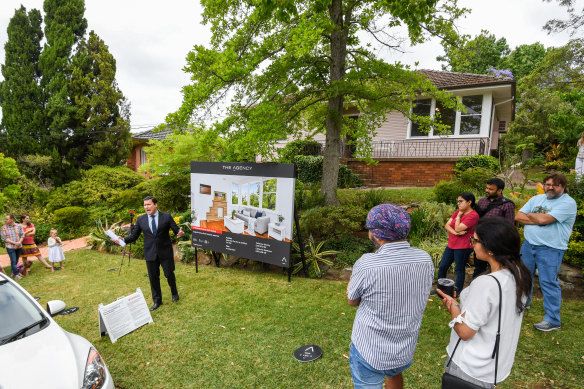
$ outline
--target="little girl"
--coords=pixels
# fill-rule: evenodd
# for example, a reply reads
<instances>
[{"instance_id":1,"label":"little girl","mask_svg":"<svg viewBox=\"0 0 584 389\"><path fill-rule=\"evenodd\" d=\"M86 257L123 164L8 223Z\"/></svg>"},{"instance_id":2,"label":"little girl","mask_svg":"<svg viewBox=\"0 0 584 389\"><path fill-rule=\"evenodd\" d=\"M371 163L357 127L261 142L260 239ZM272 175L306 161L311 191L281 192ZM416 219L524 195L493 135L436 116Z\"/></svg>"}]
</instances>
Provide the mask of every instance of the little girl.
<instances>
[{"instance_id":1,"label":"little girl","mask_svg":"<svg viewBox=\"0 0 584 389\"><path fill-rule=\"evenodd\" d=\"M50 238L48 239L49 255L49 260L51 263L51 268L54 273L54 262L60 262L64 261L65 259L61 245L61 239L57 235L57 229L50 229ZM65 269L62 263L61 264L61 269Z\"/></svg>"}]
</instances>

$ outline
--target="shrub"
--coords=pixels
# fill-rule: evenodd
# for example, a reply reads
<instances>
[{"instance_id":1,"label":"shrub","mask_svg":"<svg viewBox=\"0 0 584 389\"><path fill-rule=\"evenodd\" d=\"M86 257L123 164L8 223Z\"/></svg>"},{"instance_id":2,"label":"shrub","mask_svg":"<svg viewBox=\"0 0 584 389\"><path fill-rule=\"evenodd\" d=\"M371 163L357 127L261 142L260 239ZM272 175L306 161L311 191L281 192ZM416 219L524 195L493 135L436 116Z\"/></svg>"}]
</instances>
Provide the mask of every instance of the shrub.
<instances>
[{"instance_id":1,"label":"shrub","mask_svg":"<svg viewBox=\"0 0 584 389\"><path fill-rule=\"evenodd\" d=\"M295 205L298 210L304 210L320 206L324 206L326 202L325 196L320 192L320 184L306 184L299 180L296 181L295 196Z\"/></svg>"},{"instance_id":2,"label":"shrub","mask_svg":"<svg viewBox=\"0 0 584 389\"><path fill-rule=\"evenodd\" d=\"M365 239L352 236L346 236L336 240L327 240L322 249L338 251L335 263L335 267L340 268L344 268L352 266L363 254L372 252L374 245L369 239Z\"/></svg>"},{"instance_id":3,"label":"shrub","mask_svg":"<svg viewBox=\"0 0 584 389\"><path fill-rule=\"evenodd\" d=\"M52 228L50 225L42 223L34 223L36 232L35 231L34 240L37 245L47 242L48 239L50 235L50 229Z\"/></svg>"},{"instance_id":4,"label":"shrub","mask_svg":"<svg viewBox=\"0 0 584 389\"><path fill-rule=\"evenodd\" d=\"M469 169L479 168L490 171L491 175L499 171L499 161L495 158L491 156L481 155L473 155L475 156L460 157L456 162L455 167L455 171L457 174L466 170Z\"/></svg>"},{"instance_id":5,"label":"shrub","mask_svg":"<svg viewBox=\"0 0 584 389\"><path fill-rule=\"evenodd\" d=\"M67 228L73 228L81 226L83 223L83 218L85 214L86 210L84 208L73 206L57 209L54 213L55 222L62 225Z\"/></svg>"},{"instance_id":6,"label":"shrub","mask_svg":"<svg viewBox=\"0 0 584 389\"><path fill-rule=\"evenodd\" d=\"M306 183L318 183L322 181L323 157L321 156L307 156L299 155L294 158L293 161L296 165L298 173L298 179ZM337 183L339 187L355 187L362 186L362 181L345 165L340 164L339 167L339 174Z\"/></svg>"},{"instance_id":7,"label":"shrub","mask_svg":"<svg viewBox=\"0 0 584 389\"><path fill-rule=\"evenodd\" d=\"M315 208L305 211L301 218L300 223L302 231L304 236L312 235L316 238L333 239L338 239L352 235L357 232L362 230L368 212L360 207L345 205L343 206L328 206Z\"/></svg>"},{"instance_id":8,"label":"shrub","mask_svg":"<svg viewBox=\"0 0 584 389\"><path fill-rule=\"evenodd\" d=\"M468 188L468 190L476 194L484 191L486 183L489 179L493 177L492 173L483 169L478 168L474 168L461 172L458 176L458 180L462 185L463 187Z\"/></svg>"},{"instance_id":9,"label":"shrub","mask_svg":"<svg viewBox=\"0 0 584 389\"><path fill-rule=\"evenodd\" d=\"M448 237L444 226L454 211L452 207L444 203L428 202L422 202L417 210L414 210L410 215L412 226L409 236L410 241L414 247L427 240L439 240L446 241Z\"/></svg>"},{"instance_id":10,"label":"shrub","mask_svg":"<svg viewBox=\"0 0 584 389\"><path fill-rule=\"evenodd\" d=\"M299 155L310 156L316 156L320 154L322 149L322 145L318 142L314 140L300 139L289 142L284 148L277 150L279 157L279 161L283 163L292 163L295 157Z\"/></svg>"},{"instance_id":11,"label":"shrub","mask_svg":"<svg viewBox=\"0 0 584 389\"><path fill-rule=\"evenodd\" d=\"M458 196L462 193L469 190L464 184L457 180L447 181L442 180L433 187L433 196L435 201L447 204L455 204Z\"/></svg>"}]
</instances>

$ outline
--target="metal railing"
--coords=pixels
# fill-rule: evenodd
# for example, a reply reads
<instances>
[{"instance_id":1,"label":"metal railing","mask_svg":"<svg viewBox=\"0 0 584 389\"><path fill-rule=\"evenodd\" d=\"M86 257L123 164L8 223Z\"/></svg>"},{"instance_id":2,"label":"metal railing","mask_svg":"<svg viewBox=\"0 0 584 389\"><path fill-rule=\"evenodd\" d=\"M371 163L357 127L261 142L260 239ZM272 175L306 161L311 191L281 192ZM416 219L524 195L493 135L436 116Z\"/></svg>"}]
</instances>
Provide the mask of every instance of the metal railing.
<instances>
[{"instance_id":1,"label":"metal railing","mask_svg":"<svg viewBox=\"0 0 584 389\"><path fill-rule=\"evenodd\" d=\"M376 159L387 158L456 158L473 155L484 154L488 151L489 138L456 139L446 138L440 138L436 139L422 139L392 140L374 141L372 144L372 152L371 157ZM344 140L340 147L341 158L360 158L361 156L355 153L354 146L348 145ZM322 144L321 154L324 152L324 144Z\"/></svg>"}]
</instances>

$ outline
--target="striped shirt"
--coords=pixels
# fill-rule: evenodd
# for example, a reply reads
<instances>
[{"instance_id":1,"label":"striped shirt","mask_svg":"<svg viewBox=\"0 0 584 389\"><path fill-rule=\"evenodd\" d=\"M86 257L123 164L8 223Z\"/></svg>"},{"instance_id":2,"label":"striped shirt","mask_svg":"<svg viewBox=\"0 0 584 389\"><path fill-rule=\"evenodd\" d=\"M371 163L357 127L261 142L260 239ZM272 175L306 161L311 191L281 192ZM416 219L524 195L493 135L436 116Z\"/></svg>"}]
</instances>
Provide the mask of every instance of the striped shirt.
<instances>
[{"instance_id":1,"label":"striped shirt","mask_svg":"<svg viewBox=\"0 0 584 389\"><path fill-rule=\"evenodd\" d=\"M348 299L352 300L361 299L354 321L351 340L363 358L375 369L386 370L400 367L412 361L423 315L432 285L434 274L434 267L431 258L425 251L411 247L407 241L385 243L374 253L364 254L354 265L348 290Z\"/></svg>"},{"instance_id":2,"label":"striped shirt","mask_svg":"<svg viewBox=\"0 0 584 389\"><path fill-rule=\"evenodd\" d=\"M16 223L14 223L10 226L6 224L0 228L0 234L1 240L5 242L6 248L10 249L14 249L16 246L13 244L6 242L7 239L16 242L23 238L24 232L21 225Z\"/></svg>"}]
</instances>

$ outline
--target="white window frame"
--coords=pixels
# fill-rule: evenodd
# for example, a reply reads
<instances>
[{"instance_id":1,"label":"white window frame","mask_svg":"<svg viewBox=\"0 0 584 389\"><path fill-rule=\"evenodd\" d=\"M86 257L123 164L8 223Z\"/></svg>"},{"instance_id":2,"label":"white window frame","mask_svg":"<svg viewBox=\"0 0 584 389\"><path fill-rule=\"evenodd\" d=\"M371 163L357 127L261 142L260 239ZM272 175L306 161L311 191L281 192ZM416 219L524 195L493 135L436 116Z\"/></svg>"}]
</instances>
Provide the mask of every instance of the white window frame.
<instances>
[{"instance_id":1,"label":"white window frame","mask_svg":"<svg viewBox=\"0 0 584 389\"><path fill-rule=\"evenodd\" d=\"M478 134L460 134L460 128L462 112L457 110L455 120L454 130L453 134L434 134L432 127L428 134L423 136L418 135L414 136L411 135L412 125L412 121L408 119L407 138L412 140L421 139L461 138L465 139L470 138L482 138L488 136L489 129L488 124L489 113L492 106L492 93L480 93L474 92L469 92L462 95L457 95L456 97L460 103L463 97L472 96L482 96L481 113L481 122L479 132ZM434 117L436 108L436 100L432 98L419 97L418 100L426 100L431 99L430 117ZM413 104L410 110L410 113L413 109Z\"/></svg>"}]
</instances>

